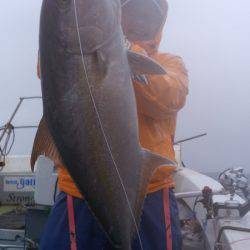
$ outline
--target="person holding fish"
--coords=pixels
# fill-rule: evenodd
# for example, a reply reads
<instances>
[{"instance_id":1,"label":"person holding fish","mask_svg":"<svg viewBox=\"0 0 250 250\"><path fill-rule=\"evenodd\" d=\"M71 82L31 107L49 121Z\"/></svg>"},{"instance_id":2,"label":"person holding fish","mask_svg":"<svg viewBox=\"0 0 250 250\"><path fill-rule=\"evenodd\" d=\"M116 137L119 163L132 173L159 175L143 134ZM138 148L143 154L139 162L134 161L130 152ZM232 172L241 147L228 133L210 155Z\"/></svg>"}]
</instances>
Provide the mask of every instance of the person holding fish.
<instances>
[{"instance_id":1,"label":"person holding fish","mask_svg":"<svg viewBox=\"0 0 250 250\"><path fill-rule=\"evenodd\" d=\"M99 217L91 209L94 201L89 204L85 201L81 191L76 184L76 177L69 173L68 168L62 164L60 157L55 157L57 149L52 149L51 144L47 147L50 153L45 153L55 160L58 172L58 184L60 192L50 215L41 240L39 249L44 250L70 250L109 250L114 249L131 250L181 250L181 235L179 221L178 210L173 190L174 186L173 175L176 167L159 163L164 161L160 156L176 161L173 146L178 112L185 104L186 97L188 93L188 78L187 71L180 57L171 54L159 52L159 45L161 40L163 27L167 16L168 6L166 0L150 0L146 1L138 0L122 0L122 23L123 31L129 41L128 49L142 54L157 62L166 70L167 74L149 74L145 73L143 77L134 76L133 85L136 99L140 146L157 154L159 165L151 177L147 189L147 193L144 203L139 227L135 229L135 236L129 246L117 244L117 248L112 244L117 233L104 232L103 224L98 222ZM149 18L145 18L143 8L148 8ZM45 122L42 121L40 128L45 128ZM98 54L97 60L102 60L102 55ZM40 78L40 67L38 63L38 75ZM43 136L52 141L47 134ZM151 19L151 24L146 22ZM39 148L39 154L43 151ZM127 165L128 169L132 166ZM89 181L95 182L95 179Z\"/></svg>"}]
</instances>

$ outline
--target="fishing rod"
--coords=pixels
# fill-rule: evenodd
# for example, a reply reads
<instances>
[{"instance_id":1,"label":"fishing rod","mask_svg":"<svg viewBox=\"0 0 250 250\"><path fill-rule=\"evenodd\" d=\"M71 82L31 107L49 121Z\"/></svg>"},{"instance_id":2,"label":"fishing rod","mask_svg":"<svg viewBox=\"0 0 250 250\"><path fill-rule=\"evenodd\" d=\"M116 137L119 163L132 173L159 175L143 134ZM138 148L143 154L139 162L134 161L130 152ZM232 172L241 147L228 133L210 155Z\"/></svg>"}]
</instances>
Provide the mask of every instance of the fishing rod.
<instances>
[{"instance_id":1,"label":"fishing rod","mask_svg":"<svg viewBox=\"0 0 250 250\"><path fill-rule=\"evenodd\" d=\"M20 126L13 126L13 129L27 129L38 128L38 125L24 125ZM3 127L1 127L0 130L1 131L5 128Z\"/></svg>"},{"instance_id":2,"label":"fishing rod","mask_svg":"<svg viewBox=\"0 0 250 250\"><path fill-rule=\"evenodd\" d=\"M201 133L203 134L199 134L195 136L190 137L180 140L174 142L174 145L178 144L192 140L202 137L207 135L207 133Z\"/></svg>"}]
</instances>

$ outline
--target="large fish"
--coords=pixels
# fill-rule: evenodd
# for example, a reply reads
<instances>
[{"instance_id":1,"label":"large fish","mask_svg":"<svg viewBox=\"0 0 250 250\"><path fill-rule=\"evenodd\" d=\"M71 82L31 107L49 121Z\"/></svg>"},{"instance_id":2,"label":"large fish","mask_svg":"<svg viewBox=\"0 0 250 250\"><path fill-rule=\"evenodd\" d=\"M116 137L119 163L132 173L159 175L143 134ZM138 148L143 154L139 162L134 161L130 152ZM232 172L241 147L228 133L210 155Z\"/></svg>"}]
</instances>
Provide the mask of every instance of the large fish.
<instances>
[{"instance_id":1,"label":"large fish","mask_svg":"<svg viewBox=\"0 0 250 250\"><path fill-rule=\"evenodd\" d=\"M166 72L157 64L148 58L127 51L124 41L121 25L121 11L120 0L44 0L42 5L40 25L40 46L41 80L43 100L44 116L41 122L35 139L32 157L32 167L39 154L45 154L54 159L63 162L92 211L114 246L120 249L129 250L131 241L138 230L143 203L149 180L154 170L161 165L172 165L173 163L167 159L141 148L139 143L136 104L133 87L131 81L131 70L135 75L142 74L162 74Z\"/></svg>"}]
</instances>

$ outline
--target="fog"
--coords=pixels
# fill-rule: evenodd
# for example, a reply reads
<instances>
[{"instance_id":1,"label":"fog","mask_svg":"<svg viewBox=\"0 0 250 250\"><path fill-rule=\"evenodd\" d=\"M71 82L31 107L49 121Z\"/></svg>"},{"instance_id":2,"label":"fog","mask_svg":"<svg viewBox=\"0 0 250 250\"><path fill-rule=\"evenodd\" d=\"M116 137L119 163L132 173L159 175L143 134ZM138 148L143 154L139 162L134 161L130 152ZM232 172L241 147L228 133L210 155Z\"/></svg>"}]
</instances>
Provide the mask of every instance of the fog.
<instances>
[{"instance_id":1,"label":"fog","mask_svg":"<svg viewBox=\"0 0 250 250\"><path fill-rule=\"evenodd\" d=\"M188 167L206 172L215 171L234 166L242 166L250 170L249 162L250 136L248 130L250 122L250 98L248 97L250 90L249 70L250 66L250 2L246 0L234 1L230 0L169 0L169 14L164 32L161 50L182 57L189 72L190 89L185 108L179 113L176 139L181 139L201 133L206 132L208 136L182 144L182 154L183 160ZM40 84L36 76L36 62L38 43L39 16L41 1L21 0L1 0L0 17L0 90L1 94L0 103L0 126L6 122L17 103L20 96L27 96L40 95ZM41 115L42 109L40 100L25 102L12 124L17 125L33 125L37 124ZM16 131L16 140L11 154L30 154L35 130Z\"/></svg>"}]
</instances>

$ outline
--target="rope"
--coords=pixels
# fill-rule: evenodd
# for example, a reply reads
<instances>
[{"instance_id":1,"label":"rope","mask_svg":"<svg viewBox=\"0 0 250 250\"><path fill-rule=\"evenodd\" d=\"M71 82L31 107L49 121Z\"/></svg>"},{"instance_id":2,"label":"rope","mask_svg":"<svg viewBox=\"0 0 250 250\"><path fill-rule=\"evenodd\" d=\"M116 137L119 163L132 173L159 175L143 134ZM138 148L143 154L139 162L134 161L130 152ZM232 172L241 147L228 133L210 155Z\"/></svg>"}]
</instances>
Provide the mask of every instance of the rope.
<instances>
[{"instance_id":1,"label":"rope","mask_svg":"<svg viewBox=\"0 0 250 250\"><path fill-rule=\"evenodd\" d=\"M143 250L142 241L140 237L138 225L137 225L135 217L133 213L126 189L124 185L123 181L116 163L110 146L104 129L102 123L101 118L98 111L93 94L91 90L90 84L88 76L85 62L83 54L82 44L80 35L78 18L77 11L76 0L74 0L74 10L78 39L81 55L84 71L86 78L89 92L97 117L103 136L112 160L116 171L126 199L136 230L138 237L141 249Z\"/></svg>"}]
</instances>

